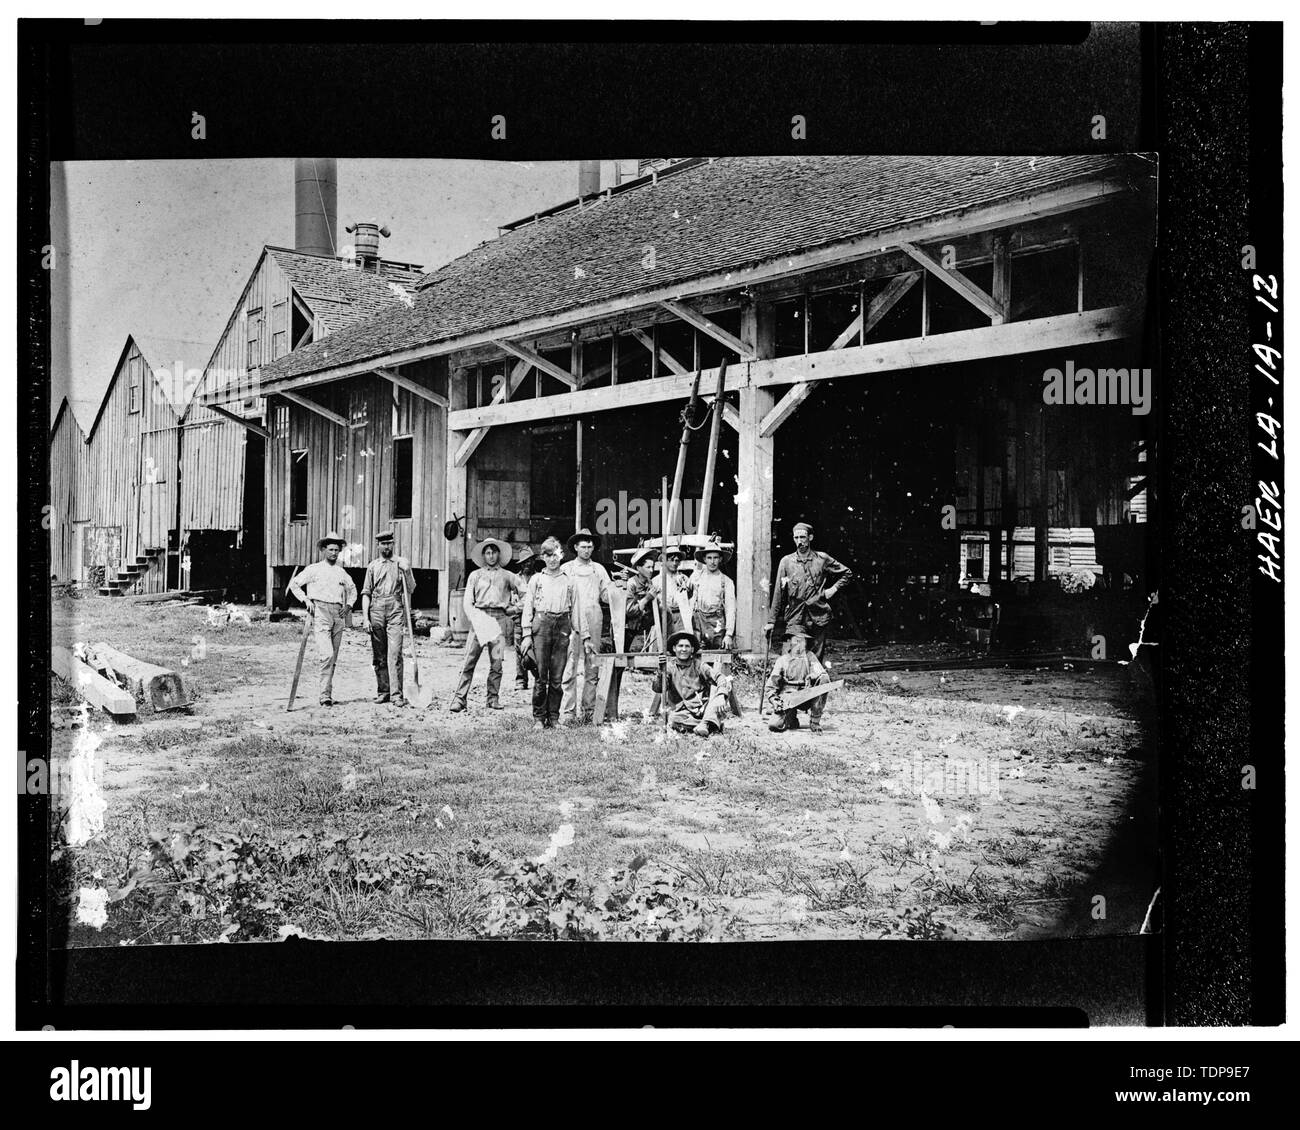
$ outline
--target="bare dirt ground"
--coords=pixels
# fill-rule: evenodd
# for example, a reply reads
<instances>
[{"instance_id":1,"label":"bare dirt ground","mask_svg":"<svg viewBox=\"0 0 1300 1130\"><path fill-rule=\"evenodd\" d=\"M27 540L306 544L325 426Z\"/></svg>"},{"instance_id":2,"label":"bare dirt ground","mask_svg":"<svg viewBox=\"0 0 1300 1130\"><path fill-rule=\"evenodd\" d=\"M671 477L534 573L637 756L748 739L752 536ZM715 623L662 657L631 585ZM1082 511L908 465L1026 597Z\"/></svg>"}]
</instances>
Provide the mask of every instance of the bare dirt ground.
<instances>
[{"instance_id":1,"label":"bare dirt ground","mask_svg":"<svg viewBox=\"0 0 1300 1130\"><path fill-rule=\"evenodd\" d=\"M536 857L567 824L574 837L554 850L555 863L592 878L642 855L682 878L686 887L726 920L729 938L947 937L981 939L1137 932L1155 891L1154 744L1144 706L1126 668L1101 664L1089 670L959 669L853 675L827 709L824 732L771 734L757 716L758 674L737 680L746 715L710 741L672 736L638 718L649 697L648 680L626 677L619 723L533 734L528 697L515 689L513 655L507 654L501 714L483 709L484 656L466 714L445 712L462 661L459 650L418 640L421 680L434 686L434 704L426 713L375 705L368 636L358 629L344 634L331 709L316 706L314 647L309 644L297 706L284 710L301 628L296 621L210 624L207 607L90 598L55 603L55 642L99 641L181 672L196 700L190 709L116 725L103 714L91 719L108 807L104 833L80 852L78 870L112 889L147 850L149 835L185 825L254 827L270 838L310 831L368 833L370 842L395 852L487 844L509 857ZM472 935L473 910L422 920L366 906L334 911L330 937ZM53 756L67 757L82 731L75 710L54 707ZM106 937L79 926L70 944L105 944Z\"/></svg>"}]
</instances>

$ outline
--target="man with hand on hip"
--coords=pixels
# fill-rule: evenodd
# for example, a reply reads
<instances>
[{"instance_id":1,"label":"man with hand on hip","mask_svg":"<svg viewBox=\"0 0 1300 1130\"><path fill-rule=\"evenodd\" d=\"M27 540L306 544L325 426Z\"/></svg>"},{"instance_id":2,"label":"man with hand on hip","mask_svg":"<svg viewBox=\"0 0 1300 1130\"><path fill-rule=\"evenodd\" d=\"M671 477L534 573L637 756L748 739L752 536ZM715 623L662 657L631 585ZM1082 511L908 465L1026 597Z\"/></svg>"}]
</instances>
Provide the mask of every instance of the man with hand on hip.
<instances>
[{"instance_id":1,"label":"man with hand on hip","mask_svg":"<svg viewBox=\"0 0 1300 1130\"><path fill-rule=\"evenodd\" d=\"M356 587L347 572L337 562L345 541L337 532L331 531L317 542L323 558L299 571L289 584L289 591L305 604L313 622L313 631L319 659L319 700L321 705L332 706L332 682L344 628L350 620L350 610L357 597Z\"/></svg>"},{"instance_id":2,"label":"man with hand on hip","mask_svg":"<svg viewBox=\"0 0 1300 1130\"><path fill-rule=\"evenodd\" d=\"M404 557L394 557L394 533L386 530L376 536L381 555L369 563L362 589L362 625L371 638L372 657L377 683L376 704L391 702L398 708L406 705L403 693L404 662L403 647L405 632L406 603L416 587L408 560Z\"/></svg>"}]
</instances>

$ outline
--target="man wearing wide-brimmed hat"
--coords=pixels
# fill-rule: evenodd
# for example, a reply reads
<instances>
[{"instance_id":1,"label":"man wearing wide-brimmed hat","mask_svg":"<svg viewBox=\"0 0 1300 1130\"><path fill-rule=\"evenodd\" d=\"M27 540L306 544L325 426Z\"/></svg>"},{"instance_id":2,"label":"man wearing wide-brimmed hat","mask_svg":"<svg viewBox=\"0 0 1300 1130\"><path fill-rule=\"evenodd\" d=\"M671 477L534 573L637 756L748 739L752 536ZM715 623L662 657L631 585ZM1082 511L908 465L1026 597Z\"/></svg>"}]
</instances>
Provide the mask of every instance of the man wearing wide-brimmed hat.
<instances>
[{"instance_id":1,"label":"man wearing wide-brimmed hat","mask_svg":"<svg viewBox=\"0 0 1300 1130\"><path fill-rule=\"evenodd\" d=\"M647 632L653 621L653 610L656 591L654 581L657 573L658 547L646 546L637 550L631 557L631 566L634 571L626 585L625 624L625 637L621 647L625 651L637 650L645 641Z\"/></svg>"},{"instance_id":2,"label":"man wearing wide-brimmed hat","mask_svg":"<svg viewBox=\"0 0 1300 1130\"><path fill-rule=\"evenodd\" d=\"M797 551L780 559L774 584L768 622L764 632L771 632L778 624L801 625L807 630L808 648L819 660L823 658L826 639L832 614L830 600L853 578L851 570L826 553L812 549L813 529L807 522L797 522L792 529L792 537Z\"/></svg>"},{"instance_id":3,"label":"man wearing wide-brimmed hat","mask_svg":"<svg viewBox=\"0 0 1300 1130\"><path fill-rule=\"evenodd\" d=\"M347 572L337 564L339 554L345 543L344 539L333 530L317 541L322 557L296 574L289 584L289 591L305 604L312 619L313 629L319 660L319 700L322 705L332 706L332 681L344 628L350 620L350 611L357 598L356 587Z\"/></svg>"},{"instance_id":4,"label":"man wearing wide-brimmed hat","mask_svg":"<svg viewBox=\"0 0 1300 1130\"><path fill-rule=\"evenodd\" d=\"M731 713L739 713L739 704L734 699L729 676L724 685L712 668L698 658L699 642L694 633L683 631L672 634L667 641L672 657L662 656L651 689L662 696L663 707L668 713L668 722L675 730L694 733L703 738L722 731L724 719Z\"/></svg>"},{"instance_id":5,"label":"man wearing wide-brimmed hat","mask_svg":"<svg viewBox=\"0 0 1300 1130\"><path fill-rule=\"evenodd\" d=\"M589 721L594 711L597 688L598 665L595 656L599 650L604 627L604 616L601 605L609 600L610 578L604 567L591 558L601 543L601 538L583 527L568 538L568 547L576 556L562 565L562 572L574 579L581 607L581 628L588 634L586 640L575 623L570 638L570 648L563 680L562 719L567 724ZM583 672L582 705L579 713L577 683L579 670Z\"/></svg>"},{"instance_id":6,"label":"man wearing wide-brimmed hat","mask_svg":"<svg viewBox=\"0 0 1300 1130\"><path fill-rule=\"evenodd\" d=\"M362 613L363 627L371 637L372 657L377 683L376 703L390 703L398 707L405 706L403 648L405 632L406 604L415 588L414 576L405 557L394 557L394 535L390 529L375 536L381 554L369 563L362 588Z\"/></svg>"},{"instance_id":7,"label":"man wearing wide-brimmed hat","mask_svg":"<svg viewBox=\"0 0 1300 1130\"><path fill-rule=\"evenodd\" d=\"M489 537L477 544L471 551L471 557L478 567L471 572L466 582L464 597L466 611L471 623L460 680L449 709L453 712L465 711L476 666L484 647L488 647L490 666L486 691L486 704L489 709L502 709L499 699L505 647L513 635L513 622L509 610L512 596L524 592L524 586L520 578L502 566L512 559L512 548L508 543Z\"/></svg>"},{"instance_id":8,"label":"man wearing wide-brimmed hat","mask_svg":"<svg viewBox=\"0 0 1300 1130\"><path fill-rule=\"evenodd\" d=\"M731 558L731 552L715 542L695 550L695 560L705 566L692 576L689 587L694 626L702 647L708 649L730 649L734 642L737 601L734 580L721 572L720 565Z\"/></svg>"},{"instance_id":9,"label":"man wearing wide-brimmed hat","mask_svg":"<svg viewBox=\"0 0 1300 1130\"><path fill-rule=\"evenodd\" d=\"M691 630L692 626L689 593L689 578L678 569L685 553L680 545L671 542L663 552L662 567L663 577L657 576L653 584L655 596L655 617L667 635ZM661 592L666 583L669 606L667 624L664 628L664 614L660 604Z\"/></svg>"},{"instance_id":10,"label":"man wearing wide-brimmed hat","mask_svg":"<svg viewBox=\"0 0 1300 1130\"><path fill-rule=\"evenodd\" d=\"M799 728L798 711L803 710L810 714L810 730L815 733L821 731L821 720L828 697L824 695L802 704L795 709L786 709L782 702L782 694L828 683L829 676L821 662L807 647L809 633L803 625L796 623L787 627L788 651L777 659L766 683L766 699L771 704L772 714L768 729L777 732Z\"/></svg>"},{"instance_id":11,"label":"man wearing wide-brimmed hat","mask_svg":"<svg viewBox=\"0 0 1300 1130\"><path fill-rule=\"evenodd\" d=\"M530 660L523 643L522 621L523 607L523 598L515 593L510 605L516 663L515 681L516 689L526 691L530 688L528 680L530 664L536 673L535 657ZM528 545L524 545L515 553L510 567L526 589L530 578L543 563Z\"/></svg>"}]
</instances>

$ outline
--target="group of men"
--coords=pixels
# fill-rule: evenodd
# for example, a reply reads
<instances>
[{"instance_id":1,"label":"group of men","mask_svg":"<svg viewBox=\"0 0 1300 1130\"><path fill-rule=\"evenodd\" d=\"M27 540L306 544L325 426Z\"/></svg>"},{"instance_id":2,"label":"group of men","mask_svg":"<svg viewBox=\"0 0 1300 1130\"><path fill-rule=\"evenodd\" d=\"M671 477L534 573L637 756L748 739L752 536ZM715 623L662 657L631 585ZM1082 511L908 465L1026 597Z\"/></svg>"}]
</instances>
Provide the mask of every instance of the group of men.
<instances>
[{"instance_id":1,"label":"group of men","mask_svg":"<svg viewBox=\"0 0 1300 1130\"><path fill-rule=\"evenodd\" d=\"M447 709L465 712L475 671L484 650L489 654L486 708L499 711L505 647L515 646L517 688L527 690L529 671L536 675L531 697L535 730L589 722L596 702L598 663L612 581L607 569L592 557L601 545L600 537L582 528L566 540L573 557L566 561L559 539L547 537L537 558L525 547L512 572L513 546L494 538L485 538L470 551L475 567L466 580L463 605L470 624L459 681ZM736 584L720 570L732 552L716 543L694 551L699 567L691 576L681 570L682 546L639 548L621 585L625 596L625 638L610 643L624 651L660 651L662 656L653 680L652 713L664 710L672 727L705 736L721 731L724 719L739 712L730 678L699 659L702 649L729 650L735 646ZM822 661L833 599L853 573L828 554L812 549L812 528L802 521L792 529L795 551L780 560L765 634L781 629L789 642L769 674L764 697L773 705L769 728L777 732L799 727L797 711L807 710L812 732L819 731L826 695L786 708L782 697L830 681ZM415 580L407 558L394 556L394 534L378 534L379 555L368 564L361 593L363 626L371 638L378 702L404 707L402 648ZM294 575L288 589L307 605L317 646L321 705L332 706L332 681L343 631L358 593L348 573L337 562L345 541L332 531L318 542L323 558Z\"/></svg>"}]
</instances>

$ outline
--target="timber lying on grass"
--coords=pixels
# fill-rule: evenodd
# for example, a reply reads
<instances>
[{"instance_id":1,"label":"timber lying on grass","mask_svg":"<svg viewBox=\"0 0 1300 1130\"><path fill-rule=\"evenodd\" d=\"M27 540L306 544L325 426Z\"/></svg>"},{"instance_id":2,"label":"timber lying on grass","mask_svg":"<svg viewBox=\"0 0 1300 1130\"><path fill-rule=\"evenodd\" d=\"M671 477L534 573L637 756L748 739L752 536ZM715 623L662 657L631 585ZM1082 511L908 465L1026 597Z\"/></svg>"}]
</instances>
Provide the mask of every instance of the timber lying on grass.
<instances>
[{"instance_id":1,"label":"timber lying on grass","mask_svg":"<svg viewBox=\"0 0 1300 1130\"><path fill-rule=\"evenodd\" d=\"M102 708L115 716L133 716L136 712L136 701L132 694L106 678L78 658L67 648L55 645L52 649L51 659L54 672L68 682L79 695L92 705Z\"/></svg>"},{"instance_id":2,"label":"timber lying on grass","mask_svg":"<svg viewBox=\"0 0 1300 1130\"><path fill-rule=\"evenodd\" d=\"M209 590L180 590L158 593L150 593L133 595L127 599L139 603L157 603L171 601L201 602L208 603L221 600L226 590L220 589Z\"/></svg>"},{"instance_id":3,"label":"timber lying on grass","mask_svg":"<svg viewBox=\"0 0 1300 1130\"><path fill-rule=\"evenodd\" d=\"M86 657L89 663L123 685L139 700L155 710L169 710L188 706L189 702L180 676L173 671L143 662L102 642L98 642L87 649Z\"/></svg>"}]
</instances>

